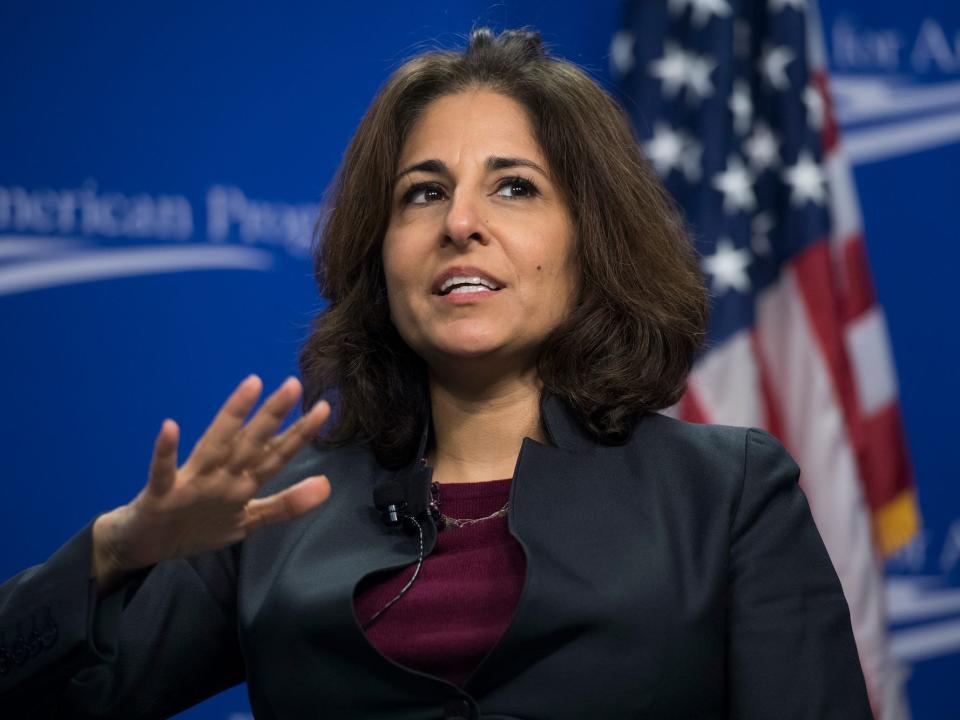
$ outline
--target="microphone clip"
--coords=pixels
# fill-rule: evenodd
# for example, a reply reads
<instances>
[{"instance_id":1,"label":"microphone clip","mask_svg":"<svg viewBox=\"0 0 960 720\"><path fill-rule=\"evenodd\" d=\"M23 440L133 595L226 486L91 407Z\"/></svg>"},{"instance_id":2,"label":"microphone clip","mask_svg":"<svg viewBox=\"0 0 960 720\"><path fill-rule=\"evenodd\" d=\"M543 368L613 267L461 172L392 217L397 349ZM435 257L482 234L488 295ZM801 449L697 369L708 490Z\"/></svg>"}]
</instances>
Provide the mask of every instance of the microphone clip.
<instances>
[{"instance_id":1,"label":"microphone clip","mask_svg":"<svg viewBox=\"0 0 960 720\"><path fill-rule=\"evenodd\" d=\"M381 509L381 517L385 525L389 527L397 527L404 523L405 518L409 516L409 514L406 501L400 501L399 503L387 505Z\"/></svg>"},{"instance_id":2,"label":"microphone clip","mask_svg":"<svg viewBox=\"0 0 960 720\"><path fill-rule=\"evenodd\" d=\"M394 528L405 524L405 519L411 516L406 499L406 494L402 485L397 480L389 480L378 485L374 490L374 505L380 513L381 519L387 527Z\"/></svg>"}]
</instances>

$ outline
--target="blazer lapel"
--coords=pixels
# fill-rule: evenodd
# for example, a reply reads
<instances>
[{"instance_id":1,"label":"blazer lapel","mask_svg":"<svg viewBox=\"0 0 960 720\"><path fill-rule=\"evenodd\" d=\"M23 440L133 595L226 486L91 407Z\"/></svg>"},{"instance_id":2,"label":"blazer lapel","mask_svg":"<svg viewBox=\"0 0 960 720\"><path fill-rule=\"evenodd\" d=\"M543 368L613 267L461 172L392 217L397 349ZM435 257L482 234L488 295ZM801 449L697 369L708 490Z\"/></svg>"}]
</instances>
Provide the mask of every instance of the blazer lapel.
<instances>
[{"instance_id":1,"label":"blazer lapel","mask_svg":"<svg viewBox=\"0 0 960 720\"><path fill-rule=\"evenodd\" d=\"M528 565L522 595L507 631L469 679L466 691L492 698L515 677L542 678L546 692L552 682L582 665L584 658L606 648L615 657L621 642L616 636L643 648L638 656L621 658L632 664L628 672L641 680L631 682L631 707L644 707L653 697L652 686L658 675L656 660L661 655L655 638L646 637L638 620L646 602L663 603L660 588L644 586L644 567L657 576L661 559L642 550L655 544L640 541L636 550L633 540L656 525L643 520L644 502L638 487L642 481L626 461L622 447L597 445L584 432L570 409L556 396L547 396L541 406L550 446L524 439L511 490L509 528L524 549ZM586 682L605 683L605 678L591 677ZM585 678L571 676L571 682L583 684ZM663 609L657 607L651 617L659 617ZM636 564L637 573L624 572ZM532 698L530 711L535 712L536 702Z\"/></svg>"}]
</instances>

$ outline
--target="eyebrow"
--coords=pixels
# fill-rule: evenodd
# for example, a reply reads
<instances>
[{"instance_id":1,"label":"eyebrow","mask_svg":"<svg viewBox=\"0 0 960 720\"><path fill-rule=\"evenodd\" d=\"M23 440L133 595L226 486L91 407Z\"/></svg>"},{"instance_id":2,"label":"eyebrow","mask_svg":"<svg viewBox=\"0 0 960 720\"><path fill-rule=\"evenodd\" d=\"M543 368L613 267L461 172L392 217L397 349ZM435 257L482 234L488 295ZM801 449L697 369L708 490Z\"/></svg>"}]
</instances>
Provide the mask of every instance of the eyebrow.
<instances>
[{"instance_id":1,"label":"eyebrow","mask_svg":"<svg viewBox=\"0 0 960 720\"><path fill-rule=\"evenodd\" d=\"M486 159L485 166L488 172L517 167L527 167L537 171L546 177L550 177L545 169L533 161L524 158L514 157L492 156ZM398 173L396 181L406 175L418 171L423 172L449 175L449 171L446 165L440 160L430 159L409 166Z\"/></svg>"}]
</instances>

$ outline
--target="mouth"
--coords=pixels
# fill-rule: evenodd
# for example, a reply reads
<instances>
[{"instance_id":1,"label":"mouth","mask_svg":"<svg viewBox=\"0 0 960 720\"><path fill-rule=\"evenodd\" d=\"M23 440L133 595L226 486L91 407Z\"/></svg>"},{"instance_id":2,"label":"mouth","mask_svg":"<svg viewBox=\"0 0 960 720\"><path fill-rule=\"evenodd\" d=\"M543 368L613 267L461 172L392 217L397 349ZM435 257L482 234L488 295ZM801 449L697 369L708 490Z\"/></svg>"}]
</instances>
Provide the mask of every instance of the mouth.
<instances>
[{"instance_id":1,"label":"mouth","mask_svg":"<svg viewBox=\"0 0 960 720\"><path fill-rule=\"evenodd\" d=\"M504 288L503 283L474 268L451 268L438 276L433 285L433 294L441 296L483 292L496 292Z\"/></svg>"}]
</instances>

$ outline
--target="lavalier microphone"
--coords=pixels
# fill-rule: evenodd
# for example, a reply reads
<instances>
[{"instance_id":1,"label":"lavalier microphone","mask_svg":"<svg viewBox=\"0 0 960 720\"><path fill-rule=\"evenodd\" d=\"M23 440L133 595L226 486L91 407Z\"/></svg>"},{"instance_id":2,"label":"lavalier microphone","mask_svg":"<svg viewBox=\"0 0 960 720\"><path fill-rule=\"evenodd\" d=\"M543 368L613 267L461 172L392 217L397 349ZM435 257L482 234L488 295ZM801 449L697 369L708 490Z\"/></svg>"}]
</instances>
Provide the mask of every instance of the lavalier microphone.
<instances>
[{"instance_id":1,"label":"lavalier microphone","mask_svg":"<svg viewBox=\"0 0 960 720\"><path fill-rule=\"evenodd\" d=\"M395 527L401 525L408 513L404 489L400 482L393 480L388 480L378 485L374 490L373 497L375 506L380 512L384 523L389 527Z\"/></svg>"},{"instance_id":2,"label":"lavalier microphone","mask_svg":"<svg viewBox=\"0 0 960 720\"><path fill-rule=\"evenodd\" d=\"M375 507L379 510L384 523L391 528L401 526L415 530L418 537L418 556L416 566L411 577L400 591L368 620L362 626L364 630L368 629L411 588L418 576L422 567L424 558L424 536L423 527L408 509L405 492L401 483L395 480L388 480L375 487L373 495Z\"/></svg>"}]
</instances>

